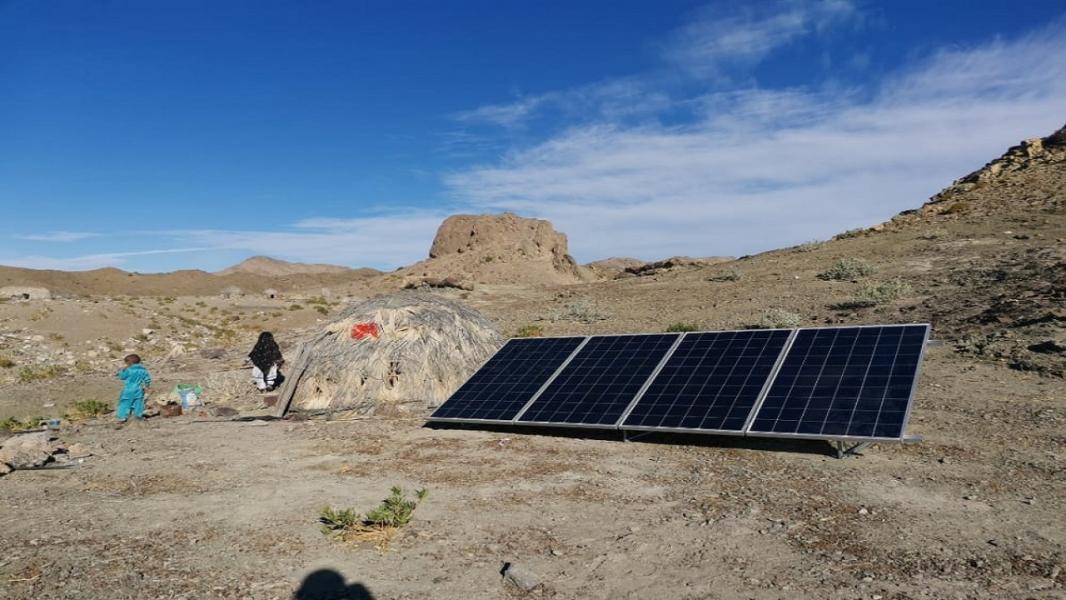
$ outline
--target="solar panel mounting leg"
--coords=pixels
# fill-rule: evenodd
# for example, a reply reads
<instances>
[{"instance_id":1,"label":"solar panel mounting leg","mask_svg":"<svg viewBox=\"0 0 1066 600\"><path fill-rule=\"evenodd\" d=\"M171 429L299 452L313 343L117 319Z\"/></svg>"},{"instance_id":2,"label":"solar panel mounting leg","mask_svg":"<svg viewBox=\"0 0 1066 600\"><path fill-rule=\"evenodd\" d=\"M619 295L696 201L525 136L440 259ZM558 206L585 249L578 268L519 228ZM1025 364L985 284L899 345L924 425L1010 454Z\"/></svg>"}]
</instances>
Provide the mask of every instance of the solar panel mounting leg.
<instances>
[{"instance_id":1,"label":"solar panel mounting leg","mask_svg":"<svg viewBox=\"0 0 1066 600\"><path fill-rule=\"evenodd\" d=\"M852 445L849 447L845 441L836 441L837 458L842 459L848 456L861 456L863 450L871 446L873 442L863 442Z\"/></svg>"},{"instance_id":2,"label":"solar panel mounting leg","mask_svg":"<svg viewBox=\"0 0 1066 600\"><path fill-rule=\"evenodd\" d=\"M626 442L633 441L651 434L653 432L646 431L638 433L631 433L624 429L622 430L623 436L623 441Z\"/></svg>"}]
</instances>

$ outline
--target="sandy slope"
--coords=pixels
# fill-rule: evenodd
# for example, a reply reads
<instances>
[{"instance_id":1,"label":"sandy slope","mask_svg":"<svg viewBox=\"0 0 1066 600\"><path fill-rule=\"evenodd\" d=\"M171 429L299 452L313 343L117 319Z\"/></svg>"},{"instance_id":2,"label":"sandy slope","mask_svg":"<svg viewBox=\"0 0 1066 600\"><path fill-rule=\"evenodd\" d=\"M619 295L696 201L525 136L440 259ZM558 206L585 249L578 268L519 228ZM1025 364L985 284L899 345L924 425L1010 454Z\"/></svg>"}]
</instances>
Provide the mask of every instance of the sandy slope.
<instances>
[{"instance_id":1,"label":"sandy slope","mask_svg":"<svg viewBox=\"0 0 1066 600\"><path fill-rule=\"evenodd\" d=\"M487 313L506 333L532 323L549 334L659 331L676 322L697 323L709 329L750 326L770 308L794 312L802 325L931 321L943 345L930 349L909 431L926 439L918 445L876 447L858 459L831 459L827 443L655 437L624 444L617 437L550 432L423 428L421 421L195 423L184 417L116 431L97 421L63 433L67 441L85 443L98 454L72 470L16 472L0 480L0 598L289 598L312 569L330 567L377 598L515 598L498 573L502 561L513 561L537 573L543 583L530 597L575 598L1066 598L1065 472L1066 387L1062 365L1066 169L1061 162L1025 162L887 225L812 247L785 249L723 264L682 266L622 280L530 287L494 284L448 293ZM305 304L290 312L284 302L228 305L222 300L144 298L136 302L74 300L35 321L33 305L0 304L0 329L22 335L48 331L61 311L78 335L29 343L56 348L110 336L144 350L163 385L202 380L236 369L256 330L267 323L288 348L323 315ZM337 545L320 534L314 519L324 503L367 510L395 484L430 487L430 495L411 525L384 553L369 547ZM23 384L4 374L0 416L58 413L72 400L116 394L106 357L76 377ZM845 307L865 286L899 279L910 287L900 298L873 308ZM826 281L816 277L840 258L863 258L878 270L859 281ZM159 320L158 343L134 339L145 313ZM235 404L251 414L260 399L251 393ZM180 340L190 350L166 359L171 340ZM202 358L200 348L224 347L222 359ZM15 347L5 337L0 355Z\"/></svg>"}]
</instances>

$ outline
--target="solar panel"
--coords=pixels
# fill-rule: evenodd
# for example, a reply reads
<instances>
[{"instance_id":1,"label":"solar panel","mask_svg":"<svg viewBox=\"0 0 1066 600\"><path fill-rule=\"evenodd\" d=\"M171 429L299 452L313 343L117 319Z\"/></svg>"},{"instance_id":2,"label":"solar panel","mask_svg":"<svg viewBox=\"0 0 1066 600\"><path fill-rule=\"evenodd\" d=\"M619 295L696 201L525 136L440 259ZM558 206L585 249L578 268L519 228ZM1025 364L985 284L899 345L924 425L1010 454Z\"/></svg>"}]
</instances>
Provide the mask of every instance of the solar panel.
<instances>
[{"instance_id":1,"label":"solar panel","mask_svg":"<svg viewBox=\"0 0 1066 600\"><path fill-rule=\"evenodd\" d=\"M801 437L821 439L855 438L897 440L902 438L909 413L919 367L929 330L929 325L906 325L805 329L799 330L748 431L752 436Z\"/></svg>"},{"instance_id":2,"label":"solar panel","mask_svg":"<svg viewBox=\"0 0 1066 600\"><path fill-rule=\"evenodd\" d=\"M622 429L667 430L688 430L715 433L742 434L751 414L793 330L721 331L719 332L687 333L650 385L632 408L622 424Z\"/></svg>"},{"instance_id":3,"label":"solar panel","mask_svg":"<svg viewBox=\"0 0 1066 600\"><path fill-rule=\"evenodd\" d=\"M443 404L430 417L430 421L497 421L510 422L534 395L584 341L585 337L559 337L555 338L519 338L510 340Z\"/></svg>"},{"instance_id":4,"label":"solar panel","mask_svg":"<svg viewBox=\"0 0 1066 600\"><path fill-rule=\"evenodd\" d=\"M577 426L614 427L630 404L669 351L679 339L679 334L651 334L592 337L560 372L544 391L517 419L515 423Z\"/></svg>"}]
</instances>

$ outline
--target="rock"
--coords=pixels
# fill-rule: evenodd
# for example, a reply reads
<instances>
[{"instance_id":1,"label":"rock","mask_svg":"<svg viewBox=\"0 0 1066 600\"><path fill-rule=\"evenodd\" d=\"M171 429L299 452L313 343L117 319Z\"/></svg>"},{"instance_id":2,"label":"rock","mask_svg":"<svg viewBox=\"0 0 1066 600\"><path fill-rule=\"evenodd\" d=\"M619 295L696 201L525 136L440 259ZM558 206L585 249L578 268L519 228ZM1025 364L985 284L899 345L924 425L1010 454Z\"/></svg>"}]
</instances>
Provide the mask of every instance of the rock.
<instances>
[{"instance_id":1,"label":"rock","mask_svg":"<svg viewBox=\"0 0 1066 600\"><path fill-rule=\"evenodd\" d=\"M230 417L239 415L239 411L230 407L224 406L212 406L208 408L209 414L216 417Z\"/></svg>"},{"instance_id":2,"label":"rock","mask_svg":"<svg viewBox=\"0 0 1066 600\"><path fill-rule=\"evenodd\" d=\"M0 462L0 477L9 473L13 470L8 464L4 462Z\"/></svg>"},{"instance_id":3,"label":"rock","mask_svg":"<svg viewBox=\"0 0 1066 600\"><path fill-rule=\"evenodd\" d=\"M501 574L505 581L524 591L530 591L537 587L541 582L539 576L525 568L509 562L504 564Z\"/></svg>"},{"instance_id":4,"label":"rock","mask_svg":"<svg viewBox=\"0 0 1066 600\"><path fill-rule=\"evenodd\" d=\"M159 407L159 415L165 417L176 417L182 415L182 408L180 404L169 404Z\"/></svg>"},{"instance_id":5,"label":"rock","mask_svg":"<svg viewBox=\"0 0 1066 600\"><path fill-rule=\"evenodd\" d=\"M150 336L154 334L156 332L152 329L148 328L144 328L143 330L142 328L142 335L147 336L145 337Z\"/></svg>"},{"instance_id":6,"label":"rock","mask_svg":"<svg viewBox=\"0 0 1066 600\"><path fill-rule=\"evenodd\" d=\"M68 457L74 459L79 458L83 458L92 456L92 452L84 444L76 443L69 446L67 450Z\"/></svg>"},{"instance_id":7,"label":"rock","mask_svg":"<svg viewBox=\"0 0 1066 600\"><path fill-rule=\"evenodd\" d=\"M5 441L0 448L0 463L6 463L15 469L26 469L39 467L53 460L53 455L62 450L62 446L55 442L50 432L44 431L17 435Z\"/></svg>"}]
</instances>

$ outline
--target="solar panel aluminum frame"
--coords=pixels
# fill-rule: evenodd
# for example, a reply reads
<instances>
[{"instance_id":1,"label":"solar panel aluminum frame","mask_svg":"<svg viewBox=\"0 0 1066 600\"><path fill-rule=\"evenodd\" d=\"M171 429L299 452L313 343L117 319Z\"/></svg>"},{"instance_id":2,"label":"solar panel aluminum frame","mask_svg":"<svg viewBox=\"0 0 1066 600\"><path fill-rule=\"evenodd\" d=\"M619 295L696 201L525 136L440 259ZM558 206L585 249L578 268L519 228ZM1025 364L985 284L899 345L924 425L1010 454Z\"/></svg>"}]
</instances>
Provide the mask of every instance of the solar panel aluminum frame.
<instances>
[{"instance_id":1,"label":"solar panel aluminum frame","mask_svg":"<svg viewBox=\"0 0 1066 600\"><path fill-rule=\"evenodd\" d=\"M835 442L856 443L902 443L910 439L906 434L906 430L914 403L923 360L928 346L931 329L930 323L910 323L906 324L870 325L855 325L828 327L813 327L796 329L793 335L793 341L800 331L807 330L820 330L833 329L911 327L920 326L926 329L908 399L907 409L903 417L900 437L886 437L788 433L763 432L751 431L750 427L754 424L754 418L761 409L772 384L776 379L780 369L774 375L763 392L762 398L758 401L752 412L752 419L745 431L744 436L751 437L786 439L797 439L820 440Z\"/></svg>"},{"instance_id":2,"label":"solar panel aluminum frame","mask_svg":"<svg viewBox=\"0 0 1066 600\"><path fill-rule=\"evenodd\" d=\"M758 330L761 331L789 331L790 335L783 346L772 369L751 410L741 430L702 429L692 428L643 426L624 426L625 421L654 381L686 336L707 333L741 333L755 330L740 329L713 331L685 332L671 350L640 391L638 397L632 402L618 422L618 429L622 431L635 431L685 433L716 435L728 435L742 438L754 419L755 414L769 390L771 384L776 378L778 372L797 334L796 329L780 328Z\"/></svg>"},{"instance_id":3,"label":"solar panel aluminum frame","mask_svg":"<svg viewBox=\"0 0 1066 600\"><path fill-rule=\"evenodd\" d=\"M558 375L569 363L584 346L588 341L590 336L571 335L573 336L561 335L559 336L543 336L536 339L584 338L579 344L543 384L523 406L514 419L507 420L443 417L435 417L431 416L427 418L427 422L505 425L512 424L517 417L521 415ZM475 373L479 371L501 351L509 343L514 340L528 338L509 338L473 372Z\"/></svg>"},{"instance_id":4,"label":"solar panel aluminum frame","mask_svg":"<svg viewBox=\"0 0 1066 600\"><path fill-rule=\"evenodd\" d=\"M621 420L626 416L625 411L619 421L612 424L593 424L569 423L550 421L519 421L522 415L532 406L534 402L561 373L565 368L592 337L628 337L658 335L669 335L668 333L658 332L616 334L589 336L561 366L537 393L535 398L526 404L511 423L522 426L583 429L618 431ZM638 391L638 395L644 392L678 346L686 333L677 333L677 338ZM633 406L633 400L627 406L627 410Z\"/></svg>"}]
</instances>

